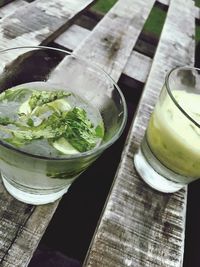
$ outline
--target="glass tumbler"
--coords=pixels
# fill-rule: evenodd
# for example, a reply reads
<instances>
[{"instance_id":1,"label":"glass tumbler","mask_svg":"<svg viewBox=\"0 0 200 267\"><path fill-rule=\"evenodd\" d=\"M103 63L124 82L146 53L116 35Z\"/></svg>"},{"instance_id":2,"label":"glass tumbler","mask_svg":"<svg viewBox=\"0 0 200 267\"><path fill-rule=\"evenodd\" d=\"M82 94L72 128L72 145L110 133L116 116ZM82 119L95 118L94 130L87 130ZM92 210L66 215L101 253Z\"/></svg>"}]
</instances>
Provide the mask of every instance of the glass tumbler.
<instances>
[{"instance_id":1,"label":"glass tumbler","mask_svg":"<svg viewBox=\"0 0 200 267\"><path fill-rule=\"evenodd\" d=\"M164 85L149 121L145 134L140 147L134 157L135 168L146 183L156 190L167 193L175 192L191 182L200 178L200 70L196 68L187 67L178 67L172 70L167 74Z\"/></svg>"},{"instance_id":2,"label":"glass tumbler","mask_svg":"<svg viewBox=\"0 0 200 267\"><path fill-rule=\"evenodd\" d=\"M88 151L75 154L62 154L59 156L52 154L47 156L42 152L46 148L40 147L24 151L21 147L16 147L0 139L0 169L3 183L8 192L17 199L23 202L36 205L49 203L56 200L66 193L72 182L98 158L104 150L113 144L120 136L124 128L127 117L127 113L125 100L117 84L102 69L86 60L60 49L38 46L40 47L18 47L0 51L0 91L2 92L10 88L17 87L27 88L32 87L38 87L38 90L52 90L65 90L79 97L84 101L86 109L90 107L89 113L92 113L93 108L98 111L101 116L104 127L104 135L99 145ZM10 106L8 106L0 115L9 115Z\"/></svg>"}]
</instances>

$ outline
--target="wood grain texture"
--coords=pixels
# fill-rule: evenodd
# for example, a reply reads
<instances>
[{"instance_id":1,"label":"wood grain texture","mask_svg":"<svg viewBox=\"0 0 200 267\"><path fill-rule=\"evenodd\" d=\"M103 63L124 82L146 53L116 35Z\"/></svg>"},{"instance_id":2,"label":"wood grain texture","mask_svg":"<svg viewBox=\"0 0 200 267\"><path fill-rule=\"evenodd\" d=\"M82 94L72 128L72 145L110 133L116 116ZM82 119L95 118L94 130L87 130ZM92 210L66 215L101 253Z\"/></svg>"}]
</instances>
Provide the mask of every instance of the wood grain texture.
<instances>
[{"instance_id":1,"label":"wood grain texture","mask_svg":"<svg viewBox=\"0 0 200 267\"><path fill-rule=\"evenodd\" d=\"M15 12L16 12L17 9L28 4L28 3L23 0L16 0L12 2L7 4L8 5L3 6L0 10L0 18L6 17L7 16Z\"/></svg>"},{"instance_id":2,"label":"wood grain texture","mask_svg":"<svg viewBox=\"0 0 200 267\"><path fill-rule=\"evenodd\" d=\"M153 62L152 67L142 97L123 152L120 165L116 174L115 180L101 219L86 259L84 266L91 267L113 267L117 266L148 267L156 266L163 267L181 267L183 263L185 221L187 187L174 194L165 194L154 191L143 182L137 174L134 168L133 159L135 153L143 137L150 115L164 81L165 73L175 66L185 64L193 64L194 58L194 4L192 0L186 0L182 6L182 0L171 0L166 20L160 40Z\"/></svg>"},{"instance_id":3,"label":"wood grain texture","mask_svg":"<svg viewBox=\"0 0 200 267\"><path fill-rule=\"evenodd\" d=\"M149 57L138 52L133 50L128 60L123 72L126 75L134 79L144 83L145 82L147 78L151 67L152 61L153 60Z\"/></svg>"},{"instance_id":4,"label":"wood grain texture","mask_svg":"<svg viewBox=\"0 0 200 267\"><path fill-rule=\"evenodd\" d=\"M64 47L70 49L68 50L73 50L78 47L79 44L90 34L90 30L87 29L75 24L73 24L63 33L57 37L54 41L57 44Z\"/></svg>"},{"instance_id":5,"label":"wood grain texture","mask_svg":"<svg viewBox=\"0 0 200 267\"><path fill-rule=\"evenodd\" d=\"M200 8L199 7L195 7L195 17L198 19L200 19Z\"/></svg>"},{"instance_id":6,"label":"wood grain texture","mask_svg":"<svg viewBox=\"0 0 200 267\"><path fill-rule=\"evenodd\" d=\"M13 0L0 0L0 7L1 7L9 3L15 1Z\"/></svg>"},{"instance_id":7,"label":"wood grain texture","mask_svg":"<svg viewBox=\"0 0 200 267\"><path fill-rule=\"evenodd\" d=\"M109 73L112 78L116 81L118 80L125 66L139 35L155 1L150 0L147 4L142 1L134 0L127 0L125 1L118 1L103 20L101 20L96 28L92 31L92 35L89 35L87 39L73 52L76 54L81 55L91 61L96 63Z\"/></svg>"},{"instance_id":8,"label":"wood grain texture","mask_svg":"<svg viewBox=\"0 0 200 267\"><path fill-rule=\"evenodd\" d=\"M58 202L51 204L37 207L19 202L7 193L0 181L0 201L1 207L0 211L1 215L0 224L0 266L5 267L11 267L16 266L20 267L27 266L42 235L47 225L45 222L50 220L57 206Z\"/></svg>"},{"instance_id":9,"label":"wood grain texture","mask_svg":"<svg viewBox=\"0 0 200 267\"><path fill-rule=\"evenodd\" d=\"M169 5L170 4L170 0L158 0L158 2L165 5Z\"/></svg>"},{"instance_id":10,"label":"wood grain texture","mask_svg":"<svg viewBox=\"0 0 200 267\"><path fill-rule=\"evenodd\" d=\"M27 266L56 208L58 204L58 201L52 204L36 207L22 203L14 199L8 194L0 182L0 267L23 267ZM45 1L37 1L37 0L18 9L17 9L15 13L5 17L0 22L0 49L6 48L19 45L38 45L48 39L59 33L61 28L69 24L74 17L88 7L88 6L95 1L90 0L72 1L65 0ZM5 64L9 59L17 56L17 53L8 57L1 54L0 59L1 64Z\"/></svg>"},{"instance_id":11,"label":"wood grain texture","mask_svg":"<svg viewBox=\"0 0 200 267\"><path fill-rule=\"evenodd\" d=\"M105 267L128 266L140 267L165 266L181 266L184 232L185 201L186 191L183 190L173 195L165 195L155 192L145 185L137 176L132 165L133 156L142 138L150 112L155 102L154 96L157 97L163 76L168 68L180 62L188 63L193 57L193 42L192 38L193 30L193 17L191 12L190 1L186 0L186 4L182 5L180 0L172 0L165 29L154 62L149 80L142 98L140 107L128 138L114 185L101 221L93 241L85 266ZM119 0L117 4L90 34L76 51L77 54L88 58L103 67L117 80L120 76L154 1L147 1L131 0ZM5 267L17 266L22 267L27 265L59 202L48 205L35 207L18 202L8 195L1 184L0 189L0 216L1 220L0 233L0 266ZM41 42L43 36L47 38L46 32L40 30L39 37L35 34L24 33L20 36L21 40L29 39ZM10 40L13 44L18 43L18 36ZM55 9L50 7L50 17ZM49 18L45 25L52 24ZM180 18L176 15L182 11ZM13 25L17 21L11 21ZM7 39L6 45L10 44ZM60 14L57 9L56 14ZM52 28L52 32L57 31ZM186 27L182 27L187 23Z\"/></svg>"},{"instance_id":12,"label":"wood grain texture","mask_svg":"<svg viewBox=\"0 0 200 267\"><path fill-rule=\"evenodd\" d=\"M84 10L96 1L94 0L76 0L72 1L68 0L56 0L52 1L46 0L41 1L37 0L33 2L22 7L18 9L12 14L0 20L0 50L7 48L21 46L26 46L31 45L33 46L48 43L56 37L70 25L75 18L77 16ZM12 59L18 56L16 50L14 53L10 53L5 56L1 54L1 67L7 62Z\"/></svg>"},{"instance_id":13,"label":"wood grain texture","mask_svg":"<svg viewBox=\"0 0 200 267\"><path fill-rule=\"evenodd\" d=\"M98 24L83 42L81 42L80 46L74 50L74 54L85 58L92 62L94 62L104 69L116 81L118 80L125 66L139 35L155 1L153 0L147 2L149 3L142 2L138 0L127 0L125 1L118 1L116 4ZM59 71L56 71L52 80L61 79L65 77L66 70L68 67L68 60L64 60L58 67Z\"/></svg>"},{"instance_id":14,"label":"wood grain texture","mask_svg":"<svg viewBox=\"0 0 200 267\"><path fill-rule=\"evenodd\" d=\"M86 47L84 55L90 55L90 49L88 50L89 43L92 51L93 60L99 62L97 58L101 58L100 63L104 64L105 68L112 68L113 73L117 65L112 63L116 58L120 66L115 73L115 77L119 77L141 30L154 2L153 0L146 3L141 4L139 0L133 2L130 0L126 0L126 5L124 5L124 0L118 2L117 8L114 8L105 18L105 23L101 22L101 23L91 36L85 43L79 51L80 55ZM0 264L4 267L10 267L15 261L14 266L22 267L27 265L29 260L52 216L58 203L35 208L24 204L21 204L8 195L2 187L1 188L3 193L0 196L1 207L3 207L6 199L7 206L6 210L9 216L18 218L19 222L16 224L11 224L9 220L5 220L4 230L1 231L7 233L7 238L2 237L2 242L1 259ZM126 43L125 49L121 44L119 49L117 42L117 40L122 40L124 45ZM1 217L4 218L4 214L1 208ZM96 48L92 50L95 42L97 44ZM17 203L17 209L12 203ZM128 10L131 11L131 17L129 14ZM128 5L130 9L126 9ZM140 15L143 11L143 16ZM109 38L108 41L104 38ZM103 58L101 55L103 52Z\"/></svg>"},{"instance_id":15,"label":"wood grain texture","mask_svg":"<svg viewBox=\"0 0 200 267\"><path fill-rule=\"evenodd\" d=\"M142 82L145 82L151 66L152 60L151 58L140 53L136 51L132 51L127 63L126 64L124 68L123 73L132 78ZM55 42L55 43L68 49L72 51L76 49L80 44L82 42L87 38L90 33L90 30L84 28L78 25L75 24L71 26L66 31L53 41ZM140 68L137 67L140 66ZM140 70L142 69L143 71Z\"/></svg>"}]
</instances>

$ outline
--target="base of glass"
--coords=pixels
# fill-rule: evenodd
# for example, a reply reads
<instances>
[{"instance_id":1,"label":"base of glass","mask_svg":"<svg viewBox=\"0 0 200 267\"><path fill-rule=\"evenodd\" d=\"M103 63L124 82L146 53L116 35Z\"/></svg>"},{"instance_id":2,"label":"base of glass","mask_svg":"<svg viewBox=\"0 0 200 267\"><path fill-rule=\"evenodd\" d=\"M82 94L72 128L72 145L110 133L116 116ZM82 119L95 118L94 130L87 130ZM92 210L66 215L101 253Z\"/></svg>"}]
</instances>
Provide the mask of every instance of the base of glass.
<instances>
[{"instance_id":1,"label":"base of glass","mask_svg":"<svg viewBox=\"0 0 200 267\"><path fill-rule=\"evenodd\" d=\"M59 191L54 193L42 194L38 194L28 193L21 190L15 187L7 181L7 180L2 174L2 177L3 183L7 191L15 198L20 201L28 204L37 205L41 205L50 203L55 201L60 198L67 192L70 185L63 189Z\"/></svg>"},{"instance_id":2,"label":"base of glass","mask_svg":"<svg viewBox=\"0 0 200 267\"><path fill-rule=\"evenodd\" d=\"M171 193L175 192L179 190L185 186L185 184L182 184L171 181L159 174L153 169L144 156L140 148L137 153L136 153L134 157L134 161L135 167L137 171L143 180L151 187L161 192L167 193Z\"/></svg>"}]
</instances>

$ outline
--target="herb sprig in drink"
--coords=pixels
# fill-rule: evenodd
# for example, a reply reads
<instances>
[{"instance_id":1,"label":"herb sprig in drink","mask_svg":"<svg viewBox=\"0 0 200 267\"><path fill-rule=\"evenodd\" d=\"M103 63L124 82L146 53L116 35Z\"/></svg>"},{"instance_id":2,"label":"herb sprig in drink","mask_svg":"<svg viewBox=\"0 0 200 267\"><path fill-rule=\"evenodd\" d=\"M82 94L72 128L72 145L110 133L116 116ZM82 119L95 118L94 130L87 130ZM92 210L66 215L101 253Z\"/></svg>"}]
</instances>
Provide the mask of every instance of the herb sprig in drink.
<instances>
[{"instance_id":1,"label":"herb sprig in drink","mask_svg":"<svg viewBox=\"0 0 200 267\"><path fill-rule=\"evenodd\" d=\"M43 90L39 84L35 87L24 87L11 88L0 94L0 136L2 140L12 145L17 147L25 152L30 152L38 155L45 156L62 157L62 155L67 155L85 152L92 149L100 144L104 133L103 122L99 111L71 92L50 88L52 90ZM9 107L9 111L5 112L5 108Z\"/></svg>"}]
</instances>

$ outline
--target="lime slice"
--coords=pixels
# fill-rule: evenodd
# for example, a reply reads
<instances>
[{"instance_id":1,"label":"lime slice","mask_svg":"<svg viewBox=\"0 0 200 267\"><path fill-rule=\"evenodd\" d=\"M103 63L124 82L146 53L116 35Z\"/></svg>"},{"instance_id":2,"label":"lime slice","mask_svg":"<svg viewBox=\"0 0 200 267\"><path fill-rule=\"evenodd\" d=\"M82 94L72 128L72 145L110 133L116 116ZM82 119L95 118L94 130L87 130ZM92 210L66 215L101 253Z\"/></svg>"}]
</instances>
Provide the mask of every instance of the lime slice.
<instances>
[{"instance_id":1,"label":"lime slice","mask_svg":"<svg viewBox=\"0 0 200 267\"><path fill-rule=\"evenodd\" d=\"M60 111L69 111L71 108L70 104L64 99L60 99L56 100L47 104L47 106L52 107L55 111L59 112Z\"/></svg>"},{"instance_id":2,"label":"lime slice","mask_svg":"<svg viewBox=\"0 0 200 267\"><path fill-rule=\"evenodd\" d=\"M27 100L21 104L21 106L19 108L19 114L27 114L31 112L31 108L29 104L29 99Z\"/></svg>"},{"instance_id":3,"label":"lime slice","mask_svg":"<svg viewBox=\"0 0 200 267\"><path fill-rule=\"evenodd\" d=\"M55 110L57 112L63 111L67 111L71 109L71 107L69 103L64 99L59 99L43 105L36 107L31 113L31 108L29 104L29 99L22 103L21 106L19 108L19 114L26 114L26 115L30 113L35 114L33 115L39 116L44 113L51 109Z\"/></svg>"},{"instance_id":4,"label":"lime slice","mask_svg":"<svg viewBox=\"0 0 200 267\"><path fill-rule=\"evenodd\" d=\"M45 105L35 107L31 113L31 115L39 116L49 111L50 109L47 104L43 104Z\"/></svg>"},{"instance_id":5,"label":"lime slice","mask_svg":"<svg viewBox=\"0 0 200 267\"><path fill-rule=\"evenodd\" d=\"M66 111L70 110L71 108L70 104L64 99L60 99L53 101L49 103L45 104L41 106L36 107L32 112L32 114L37 115L35 116L39 116L46 112L50 110L53 110L57 112Z\"/></svg>"},{"instance_id":6,"label":"lime slice","mask_svg":"<svg viewBox=\"0 0 200 267\"><path fill-rule=\"evenodd\" d=\"M58 141L53 142L53 147L55 148L64 154L69 154L67 155L74 154L81 153L73 147L64 137L62 137L57 140Z\"/></svg>"}]
</instances>

